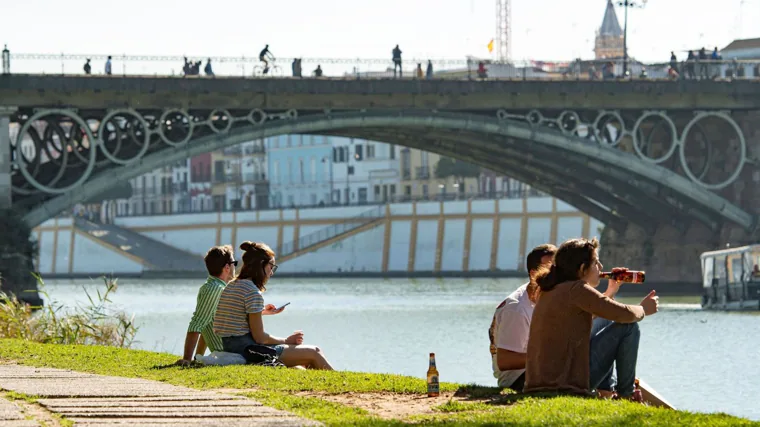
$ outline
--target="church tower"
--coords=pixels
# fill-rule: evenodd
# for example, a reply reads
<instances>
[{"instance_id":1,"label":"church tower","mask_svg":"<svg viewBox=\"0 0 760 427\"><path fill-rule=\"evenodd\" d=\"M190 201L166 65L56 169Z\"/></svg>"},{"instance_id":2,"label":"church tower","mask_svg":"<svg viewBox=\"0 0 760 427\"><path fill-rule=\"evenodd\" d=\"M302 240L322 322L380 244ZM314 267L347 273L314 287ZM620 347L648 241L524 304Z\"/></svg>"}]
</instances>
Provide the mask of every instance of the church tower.
<instances>
[{"instance_id":1,"label":"church tower","mask_svg":"<svg viewBox=\"0 0 760 427\"><path fill-rule=\"evenodd\" d=\"M624 56L624 36L617 17L612 0L608 0L603 20L600 28L597 32L595 40L595 46L594 50L596 59L621 58Z\"/></svg>"}]
</instances>

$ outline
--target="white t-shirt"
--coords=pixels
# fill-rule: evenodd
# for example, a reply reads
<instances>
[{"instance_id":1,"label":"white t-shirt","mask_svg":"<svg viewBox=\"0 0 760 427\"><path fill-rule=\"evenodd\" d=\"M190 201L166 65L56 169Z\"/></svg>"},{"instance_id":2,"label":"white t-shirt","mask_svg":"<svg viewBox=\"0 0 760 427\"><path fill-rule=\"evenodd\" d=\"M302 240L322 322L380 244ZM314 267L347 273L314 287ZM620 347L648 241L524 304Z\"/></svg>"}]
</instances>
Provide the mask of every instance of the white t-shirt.
<instances>
[{"instance_id":1,"label":"white t-shirt","mask_svg":"<svg viewBox=\"0 0 760 427\"><path fill-rule=\"evenodd\" d=\"M509 387L524 373L525 369L501 371L498 368L496 357L497 348L519 353L527 353L530 324L534 308L534 304L530 301L527 290L528 283L520 287L507 297L496 309L491 326L489 330L490 346L494 376L498 381L499 387Z\"/></svg>"}]
</instances>

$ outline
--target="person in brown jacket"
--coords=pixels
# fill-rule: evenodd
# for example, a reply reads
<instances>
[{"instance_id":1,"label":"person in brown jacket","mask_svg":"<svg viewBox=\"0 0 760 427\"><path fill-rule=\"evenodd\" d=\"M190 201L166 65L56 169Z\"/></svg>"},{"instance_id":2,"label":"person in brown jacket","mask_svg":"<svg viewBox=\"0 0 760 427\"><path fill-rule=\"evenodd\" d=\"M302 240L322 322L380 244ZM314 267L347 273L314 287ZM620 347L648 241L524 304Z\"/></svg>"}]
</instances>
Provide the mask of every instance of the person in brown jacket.
<instances>
[{"instance_id":1,"label":"person in brown jacket","mask_svg":"<svg viewBox=\"0 0 760 427\"><path fill-rule=\"evenodd\" d=\"M599 244L596 239L573 239L563 243L558 250L551 268L543 267L536 279L542 293L534 309L527 352L526 374L524 392L553 391L589 394L610 374L614 362L617 369L617 393L624 398L633 396L639 338L638 321L658 311L658 298L652 290L639 305L627 305L619 303L596 290L602 265L599 260L597 251ZM607 325L604 339L591 340L592 322L595 316L615 322Z\"/></svg>"}]
</instances>

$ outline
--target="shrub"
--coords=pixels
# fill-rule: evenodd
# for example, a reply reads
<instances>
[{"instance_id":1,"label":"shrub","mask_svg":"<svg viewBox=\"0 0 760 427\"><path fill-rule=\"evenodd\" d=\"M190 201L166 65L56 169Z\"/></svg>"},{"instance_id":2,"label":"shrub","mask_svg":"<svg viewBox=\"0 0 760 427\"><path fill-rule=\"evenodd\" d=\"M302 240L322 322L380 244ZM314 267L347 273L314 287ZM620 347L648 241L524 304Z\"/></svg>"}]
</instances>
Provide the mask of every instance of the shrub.
<instances>
[{"instance_id":1,"label":"shrub","mask_svg":"<svg viewBox=\"0 0 760 427\"><path fill-rule=\"evenodd\" d=\"M111 307L112 302L108 297L118 289L117 280L103 277L105 290L97 289L95 298L85 289L89 304L66 307L61 303L50 298L46 291L41 277L35 275L39 284L40 292L49 302L45 307L28 305L13 295L0 292L0 338L16 338L44 343L69 344L103 345L129 348L133 343L138 329L134 323L134 319L126 314Z\"/></svg>"}]
</instances>

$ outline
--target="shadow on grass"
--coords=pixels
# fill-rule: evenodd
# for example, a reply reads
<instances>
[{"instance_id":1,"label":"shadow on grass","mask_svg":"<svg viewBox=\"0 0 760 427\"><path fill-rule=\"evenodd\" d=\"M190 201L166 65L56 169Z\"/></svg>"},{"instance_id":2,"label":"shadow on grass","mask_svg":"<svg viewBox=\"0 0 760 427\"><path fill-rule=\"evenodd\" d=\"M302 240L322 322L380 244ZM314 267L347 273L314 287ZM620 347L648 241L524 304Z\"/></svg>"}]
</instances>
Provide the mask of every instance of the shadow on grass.
<instances>
[{"instance_id":1,"label":"shadow on grass","mask_svg":"<svg viewBox=\"0 0 760 427\"><path fill-rule=\"evenodd\" d=\"M464 385L458 388L454 395L456 397L461 397L466 399L464 400L479 400L494 399L500 397L503 393L514 394L515 392L507 388L503 389L499 387L491 387L472 384Z\"/></svg>"},{"instance_id":2,"label":"shadow on grass","mask_svg":"<svg viewBox=\"0 0 760 427\"><path fill-rule=\"evenodd\" d=\"M201 368L206 366L200 363L193 363L189 365L185 366L181 366L176 364L177 363L169 363L171 364L157 365L153 366L149 369L154 370L160 370L173 368L190 369L196 369Z\"/></svg>"},{"instance_id":3,"label":"shadow on grass","mask_svg":"<svg viewBox=\"0 0 760 427\"><path fill-rule=\"evenodd\" d=\"M525 399L531 399L535 398L540 399L547 399L561 397L570 397L581 398L596 399L595 396L588 394L584 394L565 392L534 392L530 393L513 393L496 396L486 404L495 405L511 405Z\"/></svg>"}]
</instances>

